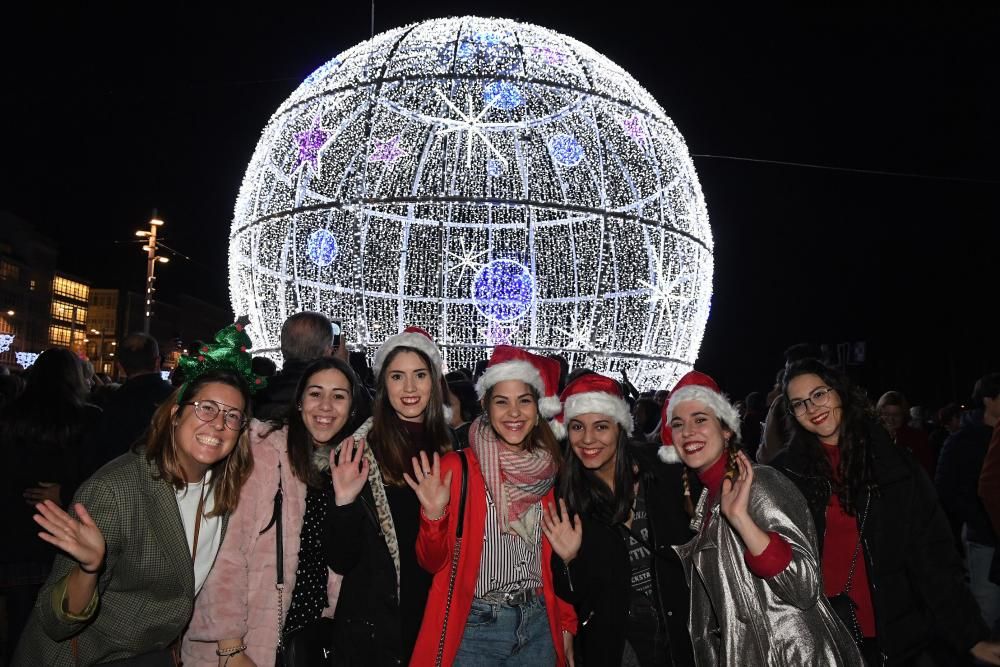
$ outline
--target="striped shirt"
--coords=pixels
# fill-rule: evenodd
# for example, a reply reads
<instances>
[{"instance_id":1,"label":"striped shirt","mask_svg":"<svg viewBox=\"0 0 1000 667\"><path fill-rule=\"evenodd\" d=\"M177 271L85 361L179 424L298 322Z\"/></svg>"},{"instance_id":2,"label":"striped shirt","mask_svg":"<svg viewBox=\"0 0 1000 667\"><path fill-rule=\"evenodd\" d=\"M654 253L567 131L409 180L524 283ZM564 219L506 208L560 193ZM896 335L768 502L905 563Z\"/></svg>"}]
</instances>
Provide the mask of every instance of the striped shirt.
<instances>
[{"instance_id":1,"label":"striped shirt","mask_svg":"<svg viewBox=\"0 0 1000 667\"><path fill-rule=\"evenodd\" d=\"M500 528L496 504L486 489L487 506L484 542L474 596L480 598L489 593L496 592L512 593L524 589L533 589L542 587L541 572L541 502L535 504L529 511L535 514L537 518L532 535L532 542L528 543L516 534L504 534Z\"/></svg>"}]
</instances>

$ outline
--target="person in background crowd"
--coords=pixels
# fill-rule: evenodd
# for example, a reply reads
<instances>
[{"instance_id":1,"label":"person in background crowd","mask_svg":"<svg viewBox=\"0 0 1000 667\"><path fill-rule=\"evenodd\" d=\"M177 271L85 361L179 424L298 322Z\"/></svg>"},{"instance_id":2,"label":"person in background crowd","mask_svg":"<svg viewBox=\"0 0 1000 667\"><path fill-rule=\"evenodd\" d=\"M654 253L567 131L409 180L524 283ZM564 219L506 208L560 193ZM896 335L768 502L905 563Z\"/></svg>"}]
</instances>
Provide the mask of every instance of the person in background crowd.
<instances>
[{"instance_id":1,"label":"person in background crowd","mask_svg":"<svg viewBox=\"0 0 1000 667\"><path fill-rule=\"evenodd\" d=\"M927 472L930 478L934 478L936 462L933 458L926 433L910 426L907 422L909 418L909 403L901 392L895 391L888 391L879 398L876 406L876 410L883 425L896 445L908 450Z\"/></svg>"},{"instance_id":2,"label":"person in background crowd","mask_svg":"<svg viewBox=\"0 0 1000 667\"><path fill-rule=\"evenodd\" d=\"M969 582L986 624L994 634L1000 631L1000 586L992 582L989 575L997 544L997 536L979 493L981 475L989 444L995 427L1000 421L1000 373L990 373L980 378L975 384L973 391L973 409L965 415L960 429L945 441L937 467L936 483L941 502L963 525L963 536L969 571Z\"/></svg>"},{"instance_id":3,"label":"person in background crowd","mask_svg":"<svg viewBox=\"0 0 1000 667\"><path fill-rule=\"evenodd\" d=\"M694 370L681 378L664 407L663 457L676 457L695 473L704 486L692 526L699 534L687 544L675 548L685 567L691 591L690 632L697 666L842 665L859 666L863 663L856 644L823 595L816 531L804 499L792 483L773 468L752 464L739 446L739 416L712 378Z\"/></svg>"},{"instance_id":4,"label":"person in background crowd","mask_svg":"<svg viewBox=\"0 0 1000 667\"><path fill-rule=\"evenodd\" d=\"M414 651L432 577L419 566L414 548L421 519L419 497L406 485L405 474L414 456L437 456L454 448L455 442L445 419L441 353L427 332L414 326L387 339L375 354L376 393L372 418L341 444L331 466L334 501L328 520L327 564L343 578L335 621L335 653L339 665L403 665L421 653Z\"/></svg>"},{"instance_id":5,"label":"person in background crowd","mask_svg":"<svg viewBox=\"0 0 1000 667\"><path fill-rule=\"evenodd\" d=\"M468 433L470 425L481 412L480 406L476 396L475 385L469 380L452 380L447 382L448 400L451 416L449 424L455 431L457 441L464 447L468 442Z\"/></svg>"},{"instance_id":6,"label":"person in background crowd","mask_svg":"<svg viewBox=\"0 0 1000 667\"><path fill-rule=\"evenodd\" d=\"M213 344L204 346L198 356L180 358L187 382L156 411L145 447L117 458L84 483L75 495L72 516L49 498L37 506L41 539L61 550L41 592L12 662L13 666L55 665L88 665L123 660L149 666L174 665L177 640L191 618L194 599L208 575L224 537L228 515L236 508L241 488L252 467L246 425L251 387L260 386L249 370L250 355L243 351L251 345L241 322L219 331Z\"/></svg>"},{"instance_id":7,"label":"person in background crowd","mask_svg":"<svg viewBox=\"0 0 1000 667\"><path fill-rule=\"evenodd\" d=\"M86 433L100 417L100 410L84 402L87 392L79 361L68 349L54 348L43 352L29 370L26 388L0 415L0 472L3 503L0 521L4 544L0 552L0 592L6 603L8 643L5 647L5 659L9 660L14 646L29 617L37 595L51 568L57 550L36 537L38 528L32 519L37 504L47 500L65 508L83 478L81 472L91 457Z\"/></svg>"},{"instance_id":8,"label":"person in background crowd","mask_svg":"<svg viewBox=\"0 0 1000 667\"><path fill-rule=\"evenodd\" d=\"M285 636L282 667L308 667L310 656L322 655L322 638L312 634L333 632L318 620L333 617L341 578L327 570L325 549L327 516L333 499L330 475L317 467L317 460L328 470L332 448L352 433L368 416L358 412L360 388L351 368L340 359L325 356L307 365L296 390L287 423L251 422L249 429L254 468L241 493L239 506L230 518L228 535L196 604L191 623L184 638L182 656L185 665L218 665L218 655L245 646L241 653L233 654L226 667L274 664L280 624ZM284 591L277 590L277 538L275 498L280 486L282 501L280 505Z\"/></svg>"},{"instance_id":9,"label":"person in background crowd","mask_svg":"<svg viewBox=\"0 0 1000 667\"><path fill-rule=\"evenodd\" d=\"M958 431L961 425L962 408L956 403L951 403L939 409L936 415L936 422L928 437L933 459L936 464L939 459L944 443L950 435Z\"/></svg>"},{"instance_id":10,"label":"person in background crowd","mask_svg":"<svg viewBox=\"0 0 1000 667\"><path fill-rule=\"evenodd\" d=\"M740 431L741 439L744 449L751 460L757 460L757 451L761 442L769 404L765 400L765 396L760 392L755 391L748 394L745 399L745 412L742 417Z\"/></svg>"},{"instance_id":11,"label":"person in background crowd","mask_svg":"<svg viewBox=\"0 0 1000 667\"><path fill-rule=\"evenodd\" d=\"M573 604L581 623L574 652L579 665L694 665L694 659L687 627L689 592L681 562L670 546L687 542L692 536L685 506L681 466L662 464L650 447L628 442L634 425L618 383L603 375L590 374L569 383L560 397L564 405L560 421L567 429L569 447L558 481L559 508L550 506L543 514L543 529L553 548L551 566L557 595Z\"/></svg>"},{"instance_id":12,"label":"person in background crowd","mask_svg":"<svg viewBox=\"0 0 1000 667\"><path fill-rule=\"evenodd\" d=\"M914 459L894 446L873 415L864 394L851 386L844 374L815 360L801 360L786 368L784 383L785 408L794 419L792 439L786 451L773 462L804 494L819 534L823 585L830 598L846 593L855 607L856 626L862 637L863 652L868 664L889 665L933 664L928 653L936 637L946 641L954 652L946 658L952 664L969 655L992 664L1000 664L1000 646L989 642L989 632L964 581L962 566L951 540L945 517L929 479Z\"/></svg>"},{"instance_id":13,"label":"person in background crowd","mask_svg":"<svg viewBox=\"0 0 1000 667\"><path fill-rule=\"evenodd\" d=\"M646 441L650 441L654 438L659 439L657 428L660 417L660 405L651 397L638 399L633 407L632 414L635 426L636 439Z\"/></svg>"},{"instance_id":14,"label":"person in background crowd","mask_svg":"<svg viewBox=\"0 0 1000 667\"><path fill-rule=\"evenodd\" d=\"M155 339L143 333L131 333L118 345L117 362L127 379L124 384L112 393L104 407L104 411L92 438L97 459L91 466L90 470L95 470L105 463L127 452L136 442L145 436L154 412L174 390L160 375L160 358L159 347Z\"/></svg>"},{"instance_id":15,"label":"person in background crowd","mask_svg":"<svg viewBox=\"0 0 1000 667\"><path fill-rule=\"evenodd\" d=\"M440 458L423 453L412 461L412 475L405 478L421 502L421 518L417 546L417 560L434 578L411 665L565 665L572 656L572 641L578 625L571 605L556 597L551 570L552 547L542 532L543 502L552 503L554 479L561 459L560 448L547 420L561 411L557 392L559 368L557 361L506 345L497 345L476 386L485 412L471 426L469 448ZM457 532L459 517L464 515L463 536L459 543Z\"/></svg>"},{"instance_id":16,"label":"person in background crowd","mask_svg":"<svg viewBox=\"0 0 1000 667\"><path fill-rule=\"evenodd\" d=\"M306 366L316 359L333 355L333 325L325 315L316 312L302 311L289 316L282 325L280 336L280 345L283 358L282 370L269 380L267 388L254 398L254 414L262 421L281 421L287 418L294 394ZM338 348L341 357L346 359L346 346L342 343Z\"/></svg>"},{"instance_id":17,"label":"person in background crowd","mask_svg":"<svg viewBox=\"0 0 1000 667\"><path fill-rule=\"evenodd\" d=\"M757 452L757 462L767 464L783 449L787 446L792 433L784 406L784 401L779 387L784 371L778 372L776 388L780 390L775 392L765 421L763 437ZM788 368L794 362L806 359L819 359L822 354L821 349L810 343L798 343L787 348L784 353L784 369Z\"/></svg>"}]
</instances>

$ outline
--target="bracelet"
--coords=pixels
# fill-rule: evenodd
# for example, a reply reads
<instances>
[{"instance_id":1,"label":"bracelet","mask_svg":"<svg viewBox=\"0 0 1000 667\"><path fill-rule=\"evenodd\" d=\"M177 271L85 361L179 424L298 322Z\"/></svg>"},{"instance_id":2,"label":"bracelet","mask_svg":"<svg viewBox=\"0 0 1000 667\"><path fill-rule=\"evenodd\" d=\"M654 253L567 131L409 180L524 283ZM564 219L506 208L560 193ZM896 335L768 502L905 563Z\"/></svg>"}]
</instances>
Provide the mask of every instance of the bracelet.
<instances>
[{"instance_id":1,"label":"bracelet","mask_svg":"<svg viewBox=\"0 0 1000 667\"><path fill-rule=\"evenodd\" d=\"M222 649L216 649L217 656L222 657L231 657L238 654L243 652L247 649L247 645L243 644L238 646Z\"/></svg>"},{"instance_id":2,"label":"bracelet","mask_svg":"<svg viewBox=\"0 0 1000 667\"><path fill-rule=\"evenodd\" d=\"M424 519L432 523L438 522L446 517L448 513L448 507L446 506L443 512L440 517L434 518L430 518L426 513L421 506L420 512Z\"/></svg>"},{"instance_id":3,"label":"bracelet","mask_svg":"<svg viewBox=\"0 0 1000 667\"><path fill-rule=\"evenodd\" d=\"M91 570L84 567L83 564L78 562L78 568L83 572L89 574L96 574L101 571L101 567L100 563L95 569Z\"/></svg>"}]
</instances>

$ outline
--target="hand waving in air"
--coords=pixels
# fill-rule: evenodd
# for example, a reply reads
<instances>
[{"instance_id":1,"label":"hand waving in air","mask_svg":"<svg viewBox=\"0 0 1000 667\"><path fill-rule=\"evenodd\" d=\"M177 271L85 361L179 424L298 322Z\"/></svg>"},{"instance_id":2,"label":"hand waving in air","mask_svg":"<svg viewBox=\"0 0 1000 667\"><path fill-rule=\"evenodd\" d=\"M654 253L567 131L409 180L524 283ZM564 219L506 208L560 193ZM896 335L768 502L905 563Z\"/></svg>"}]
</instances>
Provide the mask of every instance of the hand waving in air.
<instances>
[{"instance_id":1,"label":"hand waving in air","mask_svg":"<svg viewBox=\"0 0 1000 667\"><path fill-rule=\"evenodd\" d=\"M734 525L748 518L748 510L750 491L753 480L753 471L752 466L744 453L741 451L735 455L738 473L735 479L731 480L727 479L723 481L720 496L720 508L724 516Z\"/></svg>"},{"instance_id":2,"label":"hand waving in air","mask_svg":"<svg viewBox=\"0 0 1000 667\"><path fill-rule=\"evenodd\" d=\"M339 453L331 452L330 461L331 477L337 506L344 506L353 503L364 487L368 477L369 469L369 464L363 455L366 444L364 438L360 439L355 449L353 436L341 442Z\"/></svg>"},{"instance_id":3,"label":"hand waving in air","mask_svg":"<svg viewBox=\"0 0 1000 667\"><path fill-rule=\"evenodd\" d=\"M33 518L45 531L38 534L40 538L64 551L78 562L82 570L89 574L94 574L99 570L104 560L106 546L104 537L95 522L82 504L76 502L74 509L79 519L72 517L51 500L46 500L35 505L38 512Z\"/></svg>"},{"instance_id":4,"label":"hand waving in air","mask_svg":"<svg viewBox=\"0 0 1000 667\"><path fill-rule=\"evenodd\" d=\"M404 473L404 479L417 496L427 519L435 521L443 517L450 499L450 486L452 478L451 470L441 479L441 464L439 454L434 453L432 461L428 459L427 454L421 450L418 458L412 457L414 476Z\"/></svg>"},{"instance_id":5,"label":"hand waving in air","mask_svg":"<svg viewBox=\"0 0 1000 667\"><path fill-rule=\"evenodd\" d=\"M578 518L572 519L569 514L564 499L559 499L559 511L554 507L554 503L543 507L542 514L542 529L556 554L567 564L573 560L578 555L582 542L582 521Z\"/></svg>"}]
</instances>

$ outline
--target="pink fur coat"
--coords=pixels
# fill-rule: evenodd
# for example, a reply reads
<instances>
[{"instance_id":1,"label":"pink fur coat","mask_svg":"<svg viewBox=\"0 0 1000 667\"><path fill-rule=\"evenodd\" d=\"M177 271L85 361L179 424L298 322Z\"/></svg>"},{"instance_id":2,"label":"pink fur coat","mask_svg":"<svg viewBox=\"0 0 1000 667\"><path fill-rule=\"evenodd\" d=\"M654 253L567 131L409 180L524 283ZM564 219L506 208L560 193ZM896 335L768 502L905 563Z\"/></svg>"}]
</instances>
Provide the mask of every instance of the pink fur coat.
<instances>
[{"instance_id":1,"label":"pink fur coat","mask_svg":"<svg viewBox=\"0 0 1000 667\"><path fill-rule=\"evenodd\" d=\"M274 665L277 640L279 594L276 588L276 547L274 526L263 534L259 534L269 523L273 513L273 502L278 484L278 464L280 459L283 496L283 542L285 587L282 593L282 618L287 614L295 584L301 530L305 509L306 485L294 477L287 456L285 428L267 433L268 425L255 420L250 424L251 448L254 460L253 472L242 489L237 509L230 517L226 535L210 574L196 600L192 620L183 640L182 653L184 666L218 666L219 660L215 652L217 640L242 638L247 647L246 655L258 665ZM332 617L339 592L341 577L328 570L328 606L322 616Z\"/></svg>"}]
</instances>

